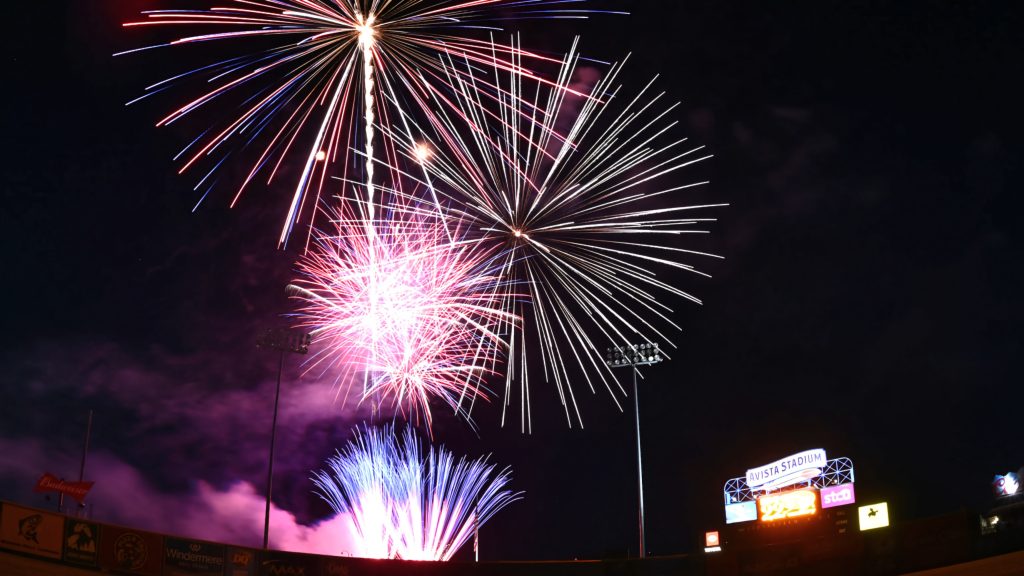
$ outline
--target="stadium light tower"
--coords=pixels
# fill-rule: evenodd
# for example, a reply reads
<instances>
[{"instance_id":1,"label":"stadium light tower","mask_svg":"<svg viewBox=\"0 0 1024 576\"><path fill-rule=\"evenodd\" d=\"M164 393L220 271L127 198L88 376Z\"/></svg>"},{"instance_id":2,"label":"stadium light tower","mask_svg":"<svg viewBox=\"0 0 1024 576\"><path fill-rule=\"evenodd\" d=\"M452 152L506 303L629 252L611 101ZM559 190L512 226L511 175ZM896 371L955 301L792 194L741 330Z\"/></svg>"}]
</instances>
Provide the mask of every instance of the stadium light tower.
<instances>
[{"instance_id":1,"label":"stadium light tower","mask_svg":"<svg viewBox=\"0 0 1024 576\"><path fill-rule=\"evenodd\" d=\"M645 558L646 554L645 545L645 529L641 439L640 432L639 407L637 379L639 366L656 364L662 362L664 358L657 343L646 343L607 348L606 364L611 368L630 368L633 376L633 395L635 412L639 510L638 514L639 534L639 552L640 558Z\"/></svg>"},{"instance_id":2,"label":"stadium light tower","mask_svg":"<svg viewBox=\"0 0 1024 576\"><path fill-rule=\"evenodd\" d=\"M271 502L274 454L276 434L276 423L278 415L280 390L285 354L289 352L293 353L304 354L308 353L310 341L310 334L286 329L275 328L268 330L257 339L257 346L263 348L269 348L280 352L279 368L278 369L271 432L266 492L265 523L263 541L263 548L268 550L270 509Z\"/></svg>"}]
</instances>

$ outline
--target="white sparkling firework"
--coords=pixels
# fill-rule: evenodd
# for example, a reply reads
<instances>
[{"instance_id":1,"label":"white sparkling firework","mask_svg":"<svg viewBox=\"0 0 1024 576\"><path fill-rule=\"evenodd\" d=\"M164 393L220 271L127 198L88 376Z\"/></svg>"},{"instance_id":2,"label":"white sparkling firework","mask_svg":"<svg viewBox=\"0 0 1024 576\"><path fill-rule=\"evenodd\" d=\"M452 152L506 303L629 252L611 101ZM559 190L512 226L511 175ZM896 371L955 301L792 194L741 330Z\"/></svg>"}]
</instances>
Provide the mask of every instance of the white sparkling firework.
<instances>
[{"instance_id":1,"label":"white sparkling firework","mask_svg":"<svg viewBox=\"0 0 1024 576\"><path fill-rule=\"evenodd\" d=\"M238 54L152 84L136 102L187 81L202 81L202 94L160 120L157 126L173 124L217 102L231 101L236 108L192 141L175 158L182 160L181 172L206 166L196 189L204 199L218 180L219 168L231 152L252 144L259 153L231 201L234 206L246 188L261 174L269 185L294 149L304 159L279 239L284 245L302 214L316 211L330 176L350 174L354 164L362 162L368 205L374 206L375 128L390 123L400 113L380 106L385 99L428 116L435 113L429 95L450 90L438 63L438 56L453 54L479 66L496 66L545 82L521 63L525 60L538 64L548 59L540 54L522 51L496 54L488 41L476 37L507 18L584 19L597 11L565 8L565 0L226 0L220 5L202 9L154 10L143 12L145 19L123 25L129 27L204 28L211 32L182 36L170 42L127 51L121 55L155 48L216 42L236 47ZM397 154L385 146L381 159L392 164ZM347 154L349 148L362 149L357 157ZM362 121L362 146L356 145Z\"/></svg>"},{"instance_id":2,"label":"white sparkling firework","mask_svg":"<svg viewBox=\"0 0 1024 576\"><path fill-rule=\"evenodd\" d=\"M518 391L518 409L524 431L531 429L531 382L541 376L555 384L569 424L583 421L571 380L581 375L592 393L600 382L617 402L626 393L605 364L604 347L646 340L672 345L671 332L679 329L665 295L700 303L697 298L657 275L672 270L707 276L682 259L718 256L677 246L681 236L708 233L701 226L714 220L703 213L722 204L684 204L682 197L708 182L683 177L685 168L710 157L702 147L674 134L678 123L670 118L679 106L654 89L654 79L634 95L626 96L616 80L623 66L615 65L581 98L572 83L579 61L575 48L566 56L554 86L528 84L516 73L494 75L488 82L499 87L497 103L480 97L479 74L471 62L454 58L445 59L446 75L460 95L454 114L440 106L428 123L387 133L422 169L419 179L432 190L439 211L468 225L468 232L501 254L500 278L530 298L504 298L503 307L523 320L522 327L505 326L511 342L510 366L506 376L504 421ZM540 370L526 359L539 355ZM425 145L432 152L424 158Z\"/></svg>"}]
</instances>

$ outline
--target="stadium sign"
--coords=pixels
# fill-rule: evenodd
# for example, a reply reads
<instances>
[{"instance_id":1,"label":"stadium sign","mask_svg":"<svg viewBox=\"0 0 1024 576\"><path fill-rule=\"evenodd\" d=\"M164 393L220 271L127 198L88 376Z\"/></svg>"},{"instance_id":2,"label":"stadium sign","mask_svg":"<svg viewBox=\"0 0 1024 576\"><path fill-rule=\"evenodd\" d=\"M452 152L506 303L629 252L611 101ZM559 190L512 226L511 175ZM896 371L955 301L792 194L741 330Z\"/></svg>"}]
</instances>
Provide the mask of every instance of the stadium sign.
<instances>
[{"instance_id":1,"label":"stadium sign","mask_svg":"<svg viewBox=\"0 0 1024 576\"><path fill-rule=\"evenodd\" d=\"M816 477L820 475L827 459L824 449L813 449L797 453L782 459L746 471L746 483L751 488L761 487L770 488L780 488Z\"/></svg>"}]
</instances>

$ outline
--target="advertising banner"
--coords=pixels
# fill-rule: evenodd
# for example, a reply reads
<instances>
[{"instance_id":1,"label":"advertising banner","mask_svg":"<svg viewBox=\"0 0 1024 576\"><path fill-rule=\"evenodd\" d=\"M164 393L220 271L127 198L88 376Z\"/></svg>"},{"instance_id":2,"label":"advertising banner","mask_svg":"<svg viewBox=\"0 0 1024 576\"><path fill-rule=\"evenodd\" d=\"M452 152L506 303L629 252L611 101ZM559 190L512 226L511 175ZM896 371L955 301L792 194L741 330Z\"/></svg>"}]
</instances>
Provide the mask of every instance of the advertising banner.
<instances>
[{"instance_id":1,"label":"advertising banner","mask_svg":"<svg viewBox=\"0 0 1024 576\"><path fill-rule=\"evenodd\" d=\"M875 529L889 526L889 519L887 505L886 501L881 503L859 507L858 511L860 528L861 531Z\"/></svg>"},{"instance_id":2,"label":"advertising banner","mask_svg":"<svg viewBox=\"0 0 1024 576\"><path fill-rule=\"evenodd\" d=\"M318 576L352 576L359 572L354 569L352 560L348 558L328 557L325 556L320 558L321 566Z\"/></svg>"},{"instance_id":3,"label":"advertising banner","mask_svg":"<svg viewBox=\"0 0 1024 576\"><path fill-rule=\"evenodd\" d=\"M71 497L77 501L80 505L84 503L84 499L91 488L95 483L91 481L83 481L79 482L65 481L50 473L44 473L37 482L33 491L37 493L52 492L57 492Z\"/></svg>"},{"instance_id":4,"label":"advertising banner","mask_svg":"<svg viewBox=\"0 0 1024 576\"><path fill-rule=\"evenodd\" d=\"M243 548L232 547L228 547L226 555L226 576L258 576L259 570L259 565L256 550Z\"/></svg>"},{"instance_id":5,"label":"advertising banner","mask_svg":"<svg viewBox=\"0 0 1024 576\"><path fill-rule=\"evenodd\" d=\"M744 502L731 504L725 506L726 519L726 523L729 524L752 521L758 520L758 513L757 506L755 501Z\"/></svg>"},{"instance_id":6,"label":"advertising banner","mask_svg":"<svg viewBox=\"0 0 1024 576\"><path fill-rule=\"evenodd\" d=\"M90 568L99 568L99 545L100 529L98 524L68 517L65 522L64 541L64 561L67 563Z\"/></svg>"},{"instance_id":7,"label":"advertising banner","mask_svg":"<svg viewBox=\"0 0 1024 576\"><path fill-rule=\"evenodd\" d=\"M225 571L225 547L221 545L167 537L164 541L164 565L163 572L164 576L215 575L222 576Z\"/></svg>"},{"instance_id":8,"label":"advertising banner","mask_svg":"<svg viewBox=\"0 0 1024 576\"><path fill-rule=\"evenodd\" d=\"M851 482L843 485L825 487L820 490L821 504L822 509L823 509L855 503L855 495L854 486Z\"/></svg>"},{"instance_id":9,"label":"advertising banner","mask_svg":"<svg viewBox=\"0 0 1024 576\"><path fill-rule=\"evenodd\" d=\"M101 568L107 570L116 570L144 576L160 576L162 563L163 539L160 535L118 527L104 525L100 544L100 560Z\"/></svg>"},{"instance_id":10,"label":"advertising banner","mask_svg":"<svg viewBox=\"0 0 1024 576\"><path fill-rule=\"evenodd\" d=\"M318 563L318 557L304 554L280 552L265 552L261 561L259 576L319 576Z\"/></svg>"},{"instance_id":11,"label":"advertising banner","mask_svg":"<svg viewBox=\"0 0 1024 576\"><path fill-rule=\"evenodd\" d=\"M0 546L14 551L61 560L64 529L64 516L4 503L0 512Z\"/></svg>"}]
</instances>

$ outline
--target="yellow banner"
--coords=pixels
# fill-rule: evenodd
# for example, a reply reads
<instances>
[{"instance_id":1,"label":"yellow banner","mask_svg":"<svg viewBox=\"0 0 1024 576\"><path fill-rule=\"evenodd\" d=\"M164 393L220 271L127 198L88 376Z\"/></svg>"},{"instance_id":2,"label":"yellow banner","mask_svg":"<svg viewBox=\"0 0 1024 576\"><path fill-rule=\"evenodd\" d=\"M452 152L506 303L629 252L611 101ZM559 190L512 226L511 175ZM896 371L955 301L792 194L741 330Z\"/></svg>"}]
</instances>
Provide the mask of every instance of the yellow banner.
<instances>
[{"instance_id":1,"label":"yellow banner","mask_svg":"<svg viewBox=\"0 0 1024 576\"><path fill-rule=\"evenodd\" d=\"M860 530L862 531L880 528L889 526L889 519L887 506L886 502L876 504L861 506L858 510L859 514Z\"/></svg>"},{"instance_id":2,"label":"yellow banner","mask_svg":"<svg viewBox=\"0 0 1024 576\"><path fill-rule=\"evenodd\" d=\"M0 547L25 553L56 559L61 559L64 527L64 516L4 503L0 517Z\"/></svg>"}]
</instances>

